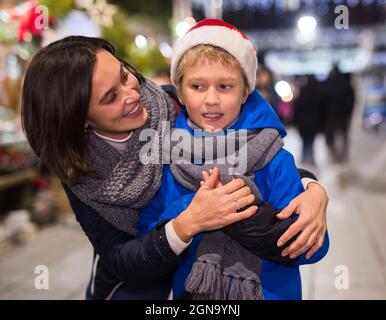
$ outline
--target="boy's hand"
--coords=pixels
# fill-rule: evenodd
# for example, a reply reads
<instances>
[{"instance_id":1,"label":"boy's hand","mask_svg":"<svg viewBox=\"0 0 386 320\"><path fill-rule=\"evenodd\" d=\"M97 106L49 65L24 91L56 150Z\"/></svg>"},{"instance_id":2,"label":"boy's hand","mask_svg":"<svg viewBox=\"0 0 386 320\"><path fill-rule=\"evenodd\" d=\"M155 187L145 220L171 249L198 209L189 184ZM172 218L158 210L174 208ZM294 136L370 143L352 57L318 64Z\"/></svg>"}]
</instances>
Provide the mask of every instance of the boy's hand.
<instances>
[{"instance_id":1,"label":"boy's hand","mask_svg":"<svg viewBox=\"0 0 386 320\"><path fill-rule=\"evenodd\" d=\"M207 170L202 172L203 180L202 182L201 180L201 186L207 185L212 186L209 188L218 188L223 186L219 178L218 174L218 170L217 168L215 169L210 169L208 174ZM216 179L214 185L213 187L212 184L210 181L214 181L211 179ZM217 179L216 177L217 175Z\"/></svg>"},{"instance_id":2,"label":"boy's hand","mask_svg":"<svg viewBox=\"0 0 386 320\"><path fill-rule=\"evenodd\" d=\"M323 244L326 230L327 229L326 216L326 211L329 199L325 189L317 183L310 183L305 191L292 200L287 207L282 210L277 216L280 219L285 219L289 217L294 213L300 214L298 218L279 239L277 244L279 247L283 246L286 242L294 236L299 234L296 240L282 252L283 256L289 255L291 258L295 258L309 250L305 259L309 259L314 253L318 251Z\"/></svg>"}]
</instances>

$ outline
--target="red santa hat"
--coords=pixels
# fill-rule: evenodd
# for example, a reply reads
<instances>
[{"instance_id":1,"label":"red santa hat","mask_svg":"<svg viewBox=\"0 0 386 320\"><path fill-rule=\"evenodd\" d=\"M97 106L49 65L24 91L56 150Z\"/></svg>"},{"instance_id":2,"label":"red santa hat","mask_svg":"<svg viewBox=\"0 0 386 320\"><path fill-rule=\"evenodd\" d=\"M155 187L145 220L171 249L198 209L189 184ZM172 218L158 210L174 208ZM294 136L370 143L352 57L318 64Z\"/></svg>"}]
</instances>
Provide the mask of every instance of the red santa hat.
<instances>
[{"instance_id":1,"label":"red santa hat","mask_svg":"<svg viewBox=\"0 0 386 320\"><path fill-rule=\"evenodd\" d=\"M234 26L221 20L215 19L205 19L196 24L181 38L176 43L173 52L171 66L171 80L174 85L176 85L176 73L179 62L185 52L195 46L202 44L207 44L219 47L225 50L235 57L239 62L247 77L249 87L251 93L255 88L257 65L257 58L255 49L247 36Z\"/></svg>"}]
</instances>

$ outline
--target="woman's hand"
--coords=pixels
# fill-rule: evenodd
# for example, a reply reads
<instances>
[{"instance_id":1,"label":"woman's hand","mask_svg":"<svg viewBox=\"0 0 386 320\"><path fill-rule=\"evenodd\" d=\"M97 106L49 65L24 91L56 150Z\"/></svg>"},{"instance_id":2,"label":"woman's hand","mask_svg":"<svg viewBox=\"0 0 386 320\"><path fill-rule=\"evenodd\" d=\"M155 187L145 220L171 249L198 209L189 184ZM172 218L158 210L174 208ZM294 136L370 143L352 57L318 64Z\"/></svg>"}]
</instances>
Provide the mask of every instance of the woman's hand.
<instances>
[{"instance_id":1,"label":"woman's hand","mask_svg":"<svg viewBox=\"0 0 386 320\"><path fill-rule=\"evenodd\" d=\"M299 217L278 240L277 245L282 246L290 239L297 234L298 236L296 240L282 252L283 256L289 255L291 258L295 258L309 250L305 259L309 259L323 244L324 239L327 226L326 221L326 211L329 199L327 193L323 187L316 183L309 183L306 190L291 201L288 206L281 211L277 216L280 219L285 219L289 217L294 213L299 214Z\"/></svg>"},{"instance_id":2,"label":"woman's hand","mask_svg":"<svg viewBox=\"0 0 386 320\"><path fill-rule=\"evenodd\" d=\"M188 208L180 214L177 218L173 220L173 228L182 241L187 242L196 234L201 232L219 229L238 221L249 217L256 213L257 206L252 206L242 211L237 212L238 207L242 208L253 203L255 198L249 187L246 187L244 181L240 179L235 179L224 185L219 184L219 173L218 168L214 168L206 181L201 183L201 186L194 197Z\"/></svg>"}]
</instances>

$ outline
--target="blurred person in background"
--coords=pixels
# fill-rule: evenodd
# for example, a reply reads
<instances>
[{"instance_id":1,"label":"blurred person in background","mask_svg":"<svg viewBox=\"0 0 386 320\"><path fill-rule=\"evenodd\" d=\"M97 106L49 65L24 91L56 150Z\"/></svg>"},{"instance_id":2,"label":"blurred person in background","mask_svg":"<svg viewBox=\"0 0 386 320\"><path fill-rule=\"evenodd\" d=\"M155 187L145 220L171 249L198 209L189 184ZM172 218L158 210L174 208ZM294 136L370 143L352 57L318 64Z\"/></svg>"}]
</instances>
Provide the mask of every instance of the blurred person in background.
<instances>
[{"instance_id":1,"label":"blurred person in background","mask_svg":"<svg viewBox=\"0 0 386 320\"><path fill-rule=\"evenodd\" d=\"M260 93L269 103L275 111L277 114L278 112L278 107L280 100L280 98L274 89L274 85L273 74L271 70L265 65L259 65L256 76L256 88Z\"/></svg>"},{"instance_id":2,"label":"blurred person in background","mask_svg":"<svg viewBox=\"0 0 386 320\"><path fill-rule=\"evenodd\" d=\"M302 165L307 168L315 168L316 164L314 154L314 141L317 134L323 130L323 115L321 91L321 85L312 74L305 77L305 83L300 87L298 96L293 103L294 112L293 119L293 123L297 128L302 140Z\"/></svg>"},{"instance_id":3,"label":"blurred person in background","mask_svg":"<svg viewBox=\"0 0 386 320\"><path fill-rule=\"evenodd\" d=\"M280 111L279 106L280 108L280 101L281 101L279 96L274 89L274 76L272 71L265 65L264 60L264 55L259 53L258 58L259 67L258 67L256 75L256 88L259 92L271 106L279 117L281 121L285 122L286 119Z\"/></svg>"},{"instance_id":4,"label":"blurred person in background","mask_svg":"<svg viewBox=\"0 0 386 320\"><path fill-rule=\"evenodd\" d=\"M332 70L326 83L323 99L323 103L325 110L325 128L326 142L331 155L334 162L338 164L344 164L348 159L349 140L348 133L350 126L355 100L355 93L351 83L351 74L343 74L339 69L337 65L334 65Z\"/></svg>"}]
</instances>

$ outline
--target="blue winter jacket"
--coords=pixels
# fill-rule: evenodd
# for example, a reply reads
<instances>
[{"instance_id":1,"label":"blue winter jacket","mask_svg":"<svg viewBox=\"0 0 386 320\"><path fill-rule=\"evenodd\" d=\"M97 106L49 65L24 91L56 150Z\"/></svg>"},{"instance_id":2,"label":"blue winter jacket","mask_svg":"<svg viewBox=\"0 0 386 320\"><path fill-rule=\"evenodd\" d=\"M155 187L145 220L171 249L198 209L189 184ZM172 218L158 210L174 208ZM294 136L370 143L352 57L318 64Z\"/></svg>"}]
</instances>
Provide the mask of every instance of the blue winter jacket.
<instances>
[{"instance_id":1,"label":"blue winter jacket","mask_svg":"<svg viewBox=\"0 0 386 320\"><path fill-rule=\"evenodd\" d=\"M259 189L264 201L269 202L274 209L282 209L287 206L290 201L304 190L292 155L282 148L271 161L263 168L255 172L255 183ZM286 266L262 259L262 267L261 278L264 296L266 300L287 299L301 299L301 281L299 269L299 265L314 263L320 260L326 255L329 245L328 233L326 235L323 246L309 260L305 260L305 254L299 257L293 266ZM149 206L141 211L139 226L139 235L144 234L155 226L161 221L173 219L187 207L195 194L178 183L170 172L169 167L165 164L161 187ZM286 136L286 131L274 111L258 92L254 91L248 98L246 102L242 107L239 119L229 129L251 129L274 128L280 132L281 137ZM178 298L184 291L184 284L195 259L197 247L204 234L194 236L192 243L188 249L189 253L176 270L173 282L173 292L174 298ZM176 120L176 128L182 128L193 134L193 130L187 125L188 116L184 108Z\"/></svg>"}]
</instances>

